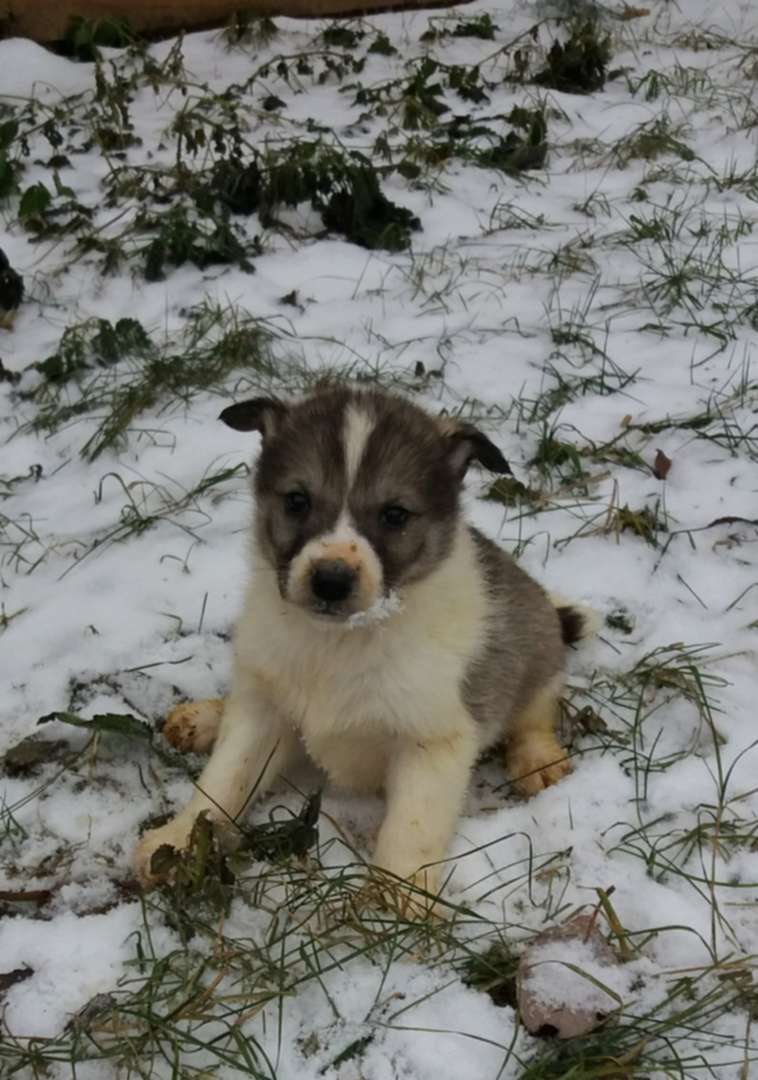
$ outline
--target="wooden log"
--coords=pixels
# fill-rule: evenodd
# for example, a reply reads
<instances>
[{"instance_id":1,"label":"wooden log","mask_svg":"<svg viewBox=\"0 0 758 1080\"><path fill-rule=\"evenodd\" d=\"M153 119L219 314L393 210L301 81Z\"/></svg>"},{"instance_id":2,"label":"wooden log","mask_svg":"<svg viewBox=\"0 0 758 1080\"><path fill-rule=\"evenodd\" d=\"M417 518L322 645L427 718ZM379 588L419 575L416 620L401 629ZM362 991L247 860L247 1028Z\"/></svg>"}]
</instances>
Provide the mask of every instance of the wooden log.
<instances>
[{"instance_id":1,"label":"wooden log","mask_svg":"<svg viewBox=\"0 0 758 1080\"><path fill-rule=\"evenodd\" d=\"M134 32L150 35L194 30L223 25L238 11L243 10L255 16L310 18L335 18L390 11L454 6L471 0L0 0L0 19L6 36L24 36L43 43L62 39L73 16L80 16L92 21L112 17L127 19Z\"/></svg>"}]
</instances>

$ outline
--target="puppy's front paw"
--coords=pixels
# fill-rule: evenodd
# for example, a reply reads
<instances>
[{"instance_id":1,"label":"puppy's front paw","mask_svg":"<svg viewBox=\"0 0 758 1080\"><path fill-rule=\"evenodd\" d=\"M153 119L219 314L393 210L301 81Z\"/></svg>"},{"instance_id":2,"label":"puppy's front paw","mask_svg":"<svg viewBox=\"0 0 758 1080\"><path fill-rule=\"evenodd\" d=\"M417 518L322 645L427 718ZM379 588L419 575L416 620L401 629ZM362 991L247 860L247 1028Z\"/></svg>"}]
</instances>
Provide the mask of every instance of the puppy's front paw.
<instances>
[{"instance_id":1,"label":"puppy's front paw","mask_svg":"<svg viewBox=\"0 0 758 1080\"><path fill-rule=\"evenodd\" d=\"M535 735L512 744L508 750L507 758L508 772L514 784L521 793L527 796L532 796L560 780L572 770L565 752L553 736Z\"/></svg>"},{"instance_id":2,"label":"puppy's front paw","mask_svg":"<svg viewBox=\"0 0 758 1080\"><path fill-rule=\"evenodd\" d=\"M177 705L170 711L163 726L162 733L165 739L181 752L191 752L204 753L210 750L217 736L223 711L224 703L222 699L206 699Z\"/></svg>"},{"instance_id":3,"label":"puppy's front paw","mask_svg":"<svg viewBox=\"0 0 758 1080\"><path fill-rule=\"evenodd\" d=\"M160 848L167 848L181 853L189 844L191 832L191 823L188 825L180 819L174 819L162 827L148 831L140 840L135 850L134 862L137 878L144 889L152 888L170 876L169 859L164 860L165 868L161 866Z\"/></svg>"},{"instance_id":4,"label":"puppy's front paw","mask_svg":"<svg viewBox=\"0 0 758 1080\"><path fill-rule=\"evenodd\" d=\"M358 899L359 906L391 912L398 918L418 920L443 918L438 901L438 881L434 868L427 868L402 878L387 872L378 867L372 867L368 879L362 889Z\"/></svg>"}]
</instances>

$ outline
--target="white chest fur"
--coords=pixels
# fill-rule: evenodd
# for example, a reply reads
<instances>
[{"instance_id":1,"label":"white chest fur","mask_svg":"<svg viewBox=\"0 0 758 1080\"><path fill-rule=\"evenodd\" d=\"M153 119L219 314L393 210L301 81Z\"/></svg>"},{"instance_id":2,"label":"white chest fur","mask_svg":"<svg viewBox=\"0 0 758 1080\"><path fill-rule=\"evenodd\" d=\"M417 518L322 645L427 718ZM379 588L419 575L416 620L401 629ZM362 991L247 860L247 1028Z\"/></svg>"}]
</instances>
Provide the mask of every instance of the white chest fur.
<instances>
[{"instance_id":1,"label":"white chest fur","mask_svg":"<svg viewBox=\"0 0 758 1080\"><path fill-rule=\"evenodd\" d=\"M467 666L481 644L485 630L487 601L470 534L462 528L449 558L428 578L409 587L401 598L401 608L384 621L351 629L325 625L282 601L271 576L264 574L252 581L236 637L237 662L253 671L261 693L269 700L284 721L296 726L312 756L319 761L334 738L385 741L389 735L421 740L453 734L461 724L460 690Z\"/></svg>"}]
</instances>

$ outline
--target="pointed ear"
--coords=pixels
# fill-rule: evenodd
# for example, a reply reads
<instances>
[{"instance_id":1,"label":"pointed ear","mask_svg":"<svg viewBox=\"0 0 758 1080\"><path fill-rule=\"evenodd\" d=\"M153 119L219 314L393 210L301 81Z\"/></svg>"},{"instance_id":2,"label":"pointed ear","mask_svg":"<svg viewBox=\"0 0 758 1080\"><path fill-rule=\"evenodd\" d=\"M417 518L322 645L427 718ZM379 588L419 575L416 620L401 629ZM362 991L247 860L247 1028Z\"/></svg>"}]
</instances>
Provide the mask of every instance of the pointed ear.
<instances>
[{"instance_id":1,"label":"pointed ear","mask_svg":"<svg viewBox=\"0 0 758 1080\"><path fill-rule=\"evenodd\" d=\"M224 409L218 418L228 426L239 431L258 431L264 439L271 437L276 431L288 410L287 405L278 399L262 397L242 402L236 403Z\"/></svg>"},{"instance_id":2,"label":"pointed ear","mask_svg":"<svg viewBox=\"0 0 758 1080\"><path fill-rule=\"evenodd\" d=\"M475 460L490 471L502 474L511 474L510 466L497 446L472 424L445 417L441 423L449 459L454 469L461 479L464 477L471 462Z\"/></svg>"}]
</instances>

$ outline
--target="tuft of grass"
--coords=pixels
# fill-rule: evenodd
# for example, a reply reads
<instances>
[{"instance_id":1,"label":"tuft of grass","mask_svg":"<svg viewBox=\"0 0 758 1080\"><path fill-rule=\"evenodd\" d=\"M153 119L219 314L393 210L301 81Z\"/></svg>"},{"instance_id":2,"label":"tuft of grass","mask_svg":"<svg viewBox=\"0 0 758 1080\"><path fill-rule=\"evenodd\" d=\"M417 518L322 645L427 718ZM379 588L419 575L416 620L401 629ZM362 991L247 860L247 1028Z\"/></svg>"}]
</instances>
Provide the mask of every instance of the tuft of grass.
<instances>
[{"instance_id":1,"label":"tuft of grass","mask_svg":"<svg viewBox=\"0 0 758 1080\"><path fill-rule=\"evenodd\" d=\"M518 506L525 503L529 505L538 505L543 499L542 493L525 485L514 477L499 477L489 485L483 497L487 501L497 502L507 507Z\"/></svg>"},{"instance_id":2,"label":"tuft of grass","mask_svg":"<svg viewBox=\"0 0 758 1080\"><path fill-rule=\"evenodd\" d=\"M128 432L144 411L189 403L200 391L222 392L229 376L234 373L263 388L294 374L293 365L275 358L273 351L274 333L268 324L232 309L203 304L191 311L179 350L156 345L136 319L123 319L113 325L104 320L89 321L67 328L57 352L35 367L43 379L31 390L19 389L20 397L33 401L38 411L32 423L35 429L52 432L86 414L103 413L95 429L80 450L85 459L93 461L105 450L122 445Z\"/></svg>"},{"instance_id":3,"label":"tuft of grass","mask_svg":"<svg viewBox=\"0 0 758 1080\"><path fill-rule=\"evenodd\" d=\"M667 116L663 115L640 125L617 142L613 150L613 157L619 168L624 168L633 160L654 161L664 155L672 155L687 163L695 160L695 153L683 140Z\"/></svg>"},{"instance_id":4,"label":"tuft of grass","mask_svg":"<svg viewBox=\"0 0 758 1080\"><path fill-rule=\"evenodd\" d=\"M556 474L561 482L582 480L585 474L581 452L574 444L560 439L556 435L556 429L545 422L542 427L535 453L529 462L530 466L535 467L544 479L549 480Z\"/></svg>"},{"instance_id":5,"label":"tuft of grass","mask_svg":"<svg viewBox=\"0 0 758 1080\"><path fill-rule=\"evenodd\" d=\"M614 507L609 514L606 525L606 531L614 534L618 539L623 532L630 532L654 548L658 546L658 537L661 532L668 532L668 527L664 517L660 517L660 503L653 507L645 506L638 510L633 510L626 504Z\"/></svg>"}]
</instances>

